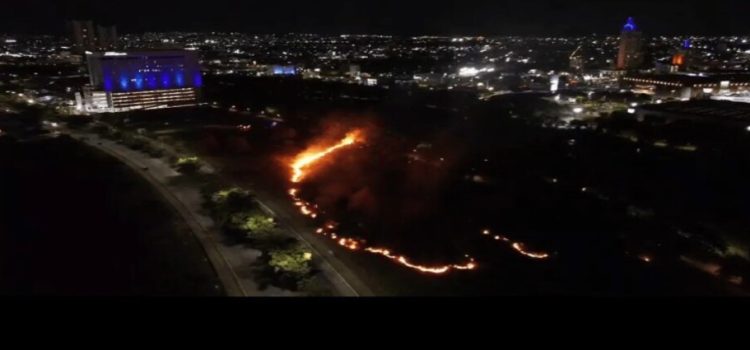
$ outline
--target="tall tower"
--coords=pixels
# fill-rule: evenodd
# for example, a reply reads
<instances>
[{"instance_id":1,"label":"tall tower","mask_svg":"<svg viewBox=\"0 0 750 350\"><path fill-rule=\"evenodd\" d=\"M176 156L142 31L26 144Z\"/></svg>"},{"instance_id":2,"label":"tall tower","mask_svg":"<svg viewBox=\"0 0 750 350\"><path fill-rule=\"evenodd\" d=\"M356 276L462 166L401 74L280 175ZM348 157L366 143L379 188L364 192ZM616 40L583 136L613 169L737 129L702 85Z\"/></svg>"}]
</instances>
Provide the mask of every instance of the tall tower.
<instances>
[{"instance_id":1,"label":"tall tower","mask_svg":"<svg viewBox=\"0 0 750 350\"><path fill-rule=\"evenodd\" d=\"M117 32L115 26L108 26L98 25L97 30L98 46L104 49L111 48L117 44Z\"/></svg>"},{"instance_id":2,"label":"tall tower","mask_svg":"<svg viewBox=\"0 0 750 350\"><path fill-rule=\"evenodd\" d=\"M643 62L642 43L642 33L638 30L633 18L629 17L621 32L619 49L616 67L619 70L630 70L639 68Z\"/></svg>"},{"instance_id":3,"label":"tall tower","mask_svg":"<svg viewBox=\"0 0 750 350\"><path fill-rule=\"evenodd\" d=\"M75 49L79 51L90 50L96 46L96 35L94 31L93 21L83 21L75 20L69 22L69 27Z\"/></svg>"}]
</instances>

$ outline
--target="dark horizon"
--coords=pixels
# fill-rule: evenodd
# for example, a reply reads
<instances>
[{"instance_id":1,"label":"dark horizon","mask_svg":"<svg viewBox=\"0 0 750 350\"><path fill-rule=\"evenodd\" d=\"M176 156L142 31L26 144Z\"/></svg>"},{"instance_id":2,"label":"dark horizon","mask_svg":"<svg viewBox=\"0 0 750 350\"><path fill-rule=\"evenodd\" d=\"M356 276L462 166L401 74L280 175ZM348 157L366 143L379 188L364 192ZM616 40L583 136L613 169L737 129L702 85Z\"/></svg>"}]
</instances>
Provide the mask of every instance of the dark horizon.
<instances>
[{"instance_id":1,"label":"dark horizon","mask_svg":"<svg viewBox=\"0 0 750 350\"><path fill-rule=\"evenodd\" d=\"M523 2L475 0L432 2L420 0L405 2L386 0L375 3L365 3L340 0L325 0L314 3L293 1L256 3L252 2L236 3L229 1L194 2L130 0L126 3L110 3L81 0L60 2L52 0L27 0L6 5L0 17L0 32L26 34L65 34L65 20L76 19L90 19L97 23L116 25L121 33L130 33L175 31L269 33L369 34L410 35L476 35L573 36L595 34L617 34L627 17L632 16L647 35L750 35L750 27L744 17L736 15L750 10L750 3L734 0L720 0L709 2L665 0L658 3L641 0L582 1L532 0Z\"/></svg>"}]
</instances>

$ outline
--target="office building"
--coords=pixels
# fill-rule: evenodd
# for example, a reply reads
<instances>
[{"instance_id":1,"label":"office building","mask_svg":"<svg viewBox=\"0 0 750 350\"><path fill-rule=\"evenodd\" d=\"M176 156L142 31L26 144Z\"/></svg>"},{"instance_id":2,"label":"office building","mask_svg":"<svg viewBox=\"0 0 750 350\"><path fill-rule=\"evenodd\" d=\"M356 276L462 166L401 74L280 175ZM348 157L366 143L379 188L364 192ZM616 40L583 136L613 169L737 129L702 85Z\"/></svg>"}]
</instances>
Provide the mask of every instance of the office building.
<instances>
[{"instance_id":1,"label":"office building","mask_svg":"<svg viewBox=\"0 0 750 350\"><path fill-rule=\"evenodd\" d=\"M638 29L632 17L629 17L621 32L619 48L616 65L617 70L632 70L640 68L641 64L643 63L642 40L642 34Z\"/></svg>"},{"instance_id":2,"label":"office building","mask_svg":"<svg viewBox=\"0 0 750 350\"><path fill-rule=\"evenodd\" d=\"M737 94L744 94L750 92L750 75L742 74L718 74L714 75L702 74L683 74L673 74L627 75L622 78L622 87L637 93L651 94L657 97L668 98L675 98L685 100L696 98L707 98L720 95Z\"/></svg>"},{"instance_id":3,"label":"office building","mask_svg":"<svg viewBox=\"0 0 750 350\"><path fill-rule=\"evenodd\" d=\"M117 44L117 31L115 26L107 26L97 25L97 33L98 45L100 49L109 49L114 48Z\"/></svg>"},{"instance_id":4,"label":"office building","mask_svg":"<svg viewBox=\"0 0 750 350\"><path fill-rule=\"evenodd\" d=\"M81 52L88 50L93 50L97 45L96 33L94 31L94 26L92 21L73 20L73 21L68 22L68 28L70 32L73 46L76 51Z\"/></svg>"},{"instance_id":5,"label":"office building","mask_svg":"<svg viewBox=\"0 0 750 350\"><path fill-rule=\"evenodd\" d=\"M152 109L191 106L198 104L200 89L203 83L197 54L193 51L169 51L115 52L99 52L87 55L87 59L91 83L83 89L84 110L91 112L117 112L138 109Z\"/></svg>"}]
</instances>

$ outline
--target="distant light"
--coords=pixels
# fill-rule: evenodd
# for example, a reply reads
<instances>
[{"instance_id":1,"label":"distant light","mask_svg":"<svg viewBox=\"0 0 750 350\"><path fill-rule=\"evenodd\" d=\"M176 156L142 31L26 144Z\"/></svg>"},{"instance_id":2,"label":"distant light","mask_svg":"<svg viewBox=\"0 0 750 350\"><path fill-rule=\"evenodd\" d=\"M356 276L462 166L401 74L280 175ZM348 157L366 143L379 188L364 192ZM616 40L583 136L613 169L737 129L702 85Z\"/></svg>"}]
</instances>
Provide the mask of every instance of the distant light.
<instances>
[{"instance_id":1,"label":"distant light","mask_svg":"<svg viewBox=\"0 0 750 350\"><path fill-rule=\"evenodd\" d=\"M459 76L464 77L471 77L476 76L479 72L478 68L472 67L463 67L459 69Z\"/></svg>"},{"instance_id":2,"label":"distant light","mask_svg":"<svg viewBox=\"0 0 750 350\"><path fill-rule=\"evenodd\" d=\"M632 107L636 107L639 105L635 102L634 102L629 105Z\"/></svg>"},{"instance_id":3,"label":"distant light","mask_svg":"<svg viewBox=\"0 0 750 350\"><path fill-rule=\"evenodd\" d=\"M581 107L575 107L574 109L573 107L573 112L577 114L578 114L582 113L584 109Z\"/></svg>"},{"instance_id":4,"label":"distant light","mask_svg":"<svg viewBox=\"0 0 750 350\"><path fill-rule=\"evenodd\" d=\"M750 131L750 127L749 125L746 129L749 133Z\"/></svg>"},{"instance_id":5,"label":"distant light","mask_svg":"<svg viewBox=\"0 0 750 350\"><path fill-rule=\"evenodd\" d=\"M127 53L123 52L106 52L105 51L104 56L127 56Z\"/></svg>"},{"instance_id":6,"label":"distant light","mask_svg":"<svg viewBox=\"0 0 750 350\"><path fill-rule=\"evenodd\" d=\"M34 104L36 102L32 99L29 99L26 101L30 104Z\"/></svg>"},{"instance_id":7,"label":"distant light","mask_svg":"<svg viewBox=\"0 0 750 350\"><path fill-rule=\"evenodd\" d=\"M660 104L663 103L663 100L659 99L657 101L656 99L656 104Z\"/></svg>"},{"instance_id":8,"label":"distant light","mask_svg":"<svg viewBox=\"0 0 750 350\"><path fill-rule=\"evenodd\" d=\"M627 112L630 114L634 114L636 113L636 109L634 108L628 108Z\"/></svg>"}]
</instances>

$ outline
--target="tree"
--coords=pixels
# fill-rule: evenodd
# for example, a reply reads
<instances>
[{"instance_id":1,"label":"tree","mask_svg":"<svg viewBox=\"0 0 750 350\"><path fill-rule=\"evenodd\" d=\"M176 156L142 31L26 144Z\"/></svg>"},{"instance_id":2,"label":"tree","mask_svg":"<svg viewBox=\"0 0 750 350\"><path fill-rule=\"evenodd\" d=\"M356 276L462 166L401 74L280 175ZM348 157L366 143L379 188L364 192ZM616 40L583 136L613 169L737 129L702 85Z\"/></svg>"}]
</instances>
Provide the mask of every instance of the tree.
<instances>
[{"instance_id":1,"label":"tree","mask_svg":"<svg viewBox=\"0 0 750 350\"><path fill-rule=\"evenodd\" d=\"M239 230L254 236L261 236L273 233L276 225L273 218L264 215L245 212L241 212L239 213L231 214L226 223L227 227L233 230Z\"/></svg>"},{"instance_id":2,"label":"tree","mask_svg":"<svg viewBox=\"0 0 750 350\"><path fill-rule=\"evenodd\" d=\"M181 157L177 159L175 166L177 170L181 173L186 174L191 174L197 172L200 167L198 158L193 156L194 157Z\"/></svg>"},{"instance_id":3,"label":"tree","mask_svg":"<svg viewBox=\"0 0 750 350\"><path fill-rule=\"evenodd\" d=\"M216 210L228 215L253 209L255 206L255 201L253 196L250 192L240 188L236 187L231 189L216 191L211 197L211 201Z\"/></svg>"},{"instance_id":4,"label":"tree","mask_svg":"<svg viewBox=\"0 0 750 350\"><path fill-rule=\"evenodd\" d=\"M246 223L246 228L254 235L265 235L273 232L276 226L276 224L273 218L263 215L258 214L250 216Z\"/></svg>"},{"instance_id":5,"label":"tree","mask_svg":"<svg viewBox=\"0 0 750 350\"><path fill-rule=\"evenodd\" d=\"M308 275L311 271L311 266L312 254L300 244L298 243L283 249L273 250L269 252L270 258L269 265L273 268L275 272L285 274L295 278L300 279Z\"/></svg>"}]
</instances>

